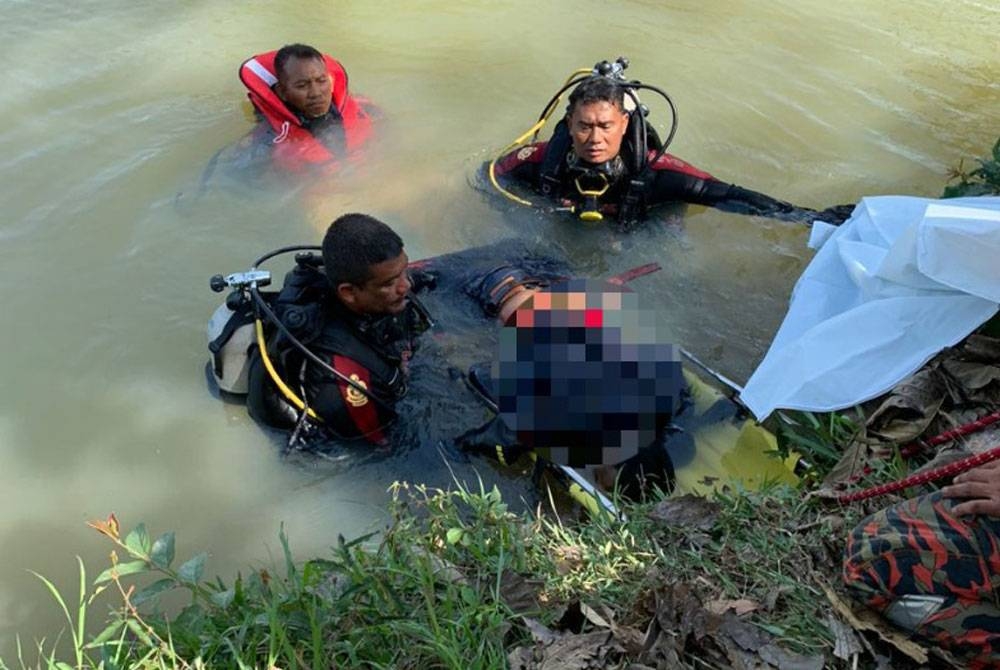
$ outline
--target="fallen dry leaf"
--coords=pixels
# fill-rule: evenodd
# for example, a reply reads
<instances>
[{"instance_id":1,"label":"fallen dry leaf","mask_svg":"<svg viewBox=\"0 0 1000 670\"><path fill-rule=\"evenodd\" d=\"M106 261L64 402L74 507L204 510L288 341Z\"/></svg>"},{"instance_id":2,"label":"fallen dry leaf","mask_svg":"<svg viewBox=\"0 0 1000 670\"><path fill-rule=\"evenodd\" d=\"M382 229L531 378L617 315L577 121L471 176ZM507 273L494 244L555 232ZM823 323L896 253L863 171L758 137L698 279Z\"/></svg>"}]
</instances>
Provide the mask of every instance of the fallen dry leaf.
<instances>
[{"instance_id":1,"label":"fallen dry leaf","mask_svg":"<svg viewBox=\"0 0 1000 670\"><path fill-rule=\"evenodd\" d=\"M738 617L761 608L760 604L754 601L747 599L739 599L735 600L727 599L717 599L709 602L705 604L705 609L714 614L721 615L730 610L732 610Z\"/></svg>"},{"instance_id":2,"label":"fallen dry leaf","mask_svg":"<svg viewBox=\"0 0 1000 670\"><path fill-rule=\"evenodd\" d=\"M531 633L531 637L535 642L539 642L543 644L550 644L558 639L562 634L548 628L535 619L526 616L520 618L524 623L524 627Z\"/></svg>"},{"instance_id":3,"label":"fallen dry leaf","mask_svg":"<svg viewBox=\"0 0 1000 670\"><path fill-rule=\"evenodd\" d=\"M602 668L611 666L608 657L611 653L620 654L623 650L611 637L610 633L605 630L592 633L579 635L567 635L542 648L542 658L538 666L538 670L583 670L596 667Z\"/></svg>"},{"instance_id":4,"label":"fallen dry leaf","mask_svg":"<svg viewBox=\"0 0 1000 670\"><path fill-rule=\"evenodd\" d=\"M612 628L613 624L599 614L592 608L584 603L580 602L580 609L585 618L593 624L601 628Z\"/></svg>"},{"instance_id":5,"label":"fallen dry leaf","mask_svg":"<svg viewBox=\"0 0 1000 670\"><path fill-rule=\"evenodd\" d=\"M826 624L832 635L835 641L833 653L835 657L845 661L849 660L853 657L862 653L863 649L854 630L831 612L828 612L826 618Z\"/></svg>"},{"instance_id":6,"label":"fallen dry leaf","mask_svg":"<svg viewBox=\"0 0 1000 670\"><path fill-rule=\"evenodd\" d=\"M928 656L927 650L917 643L895 630L877 614L868 610L862 610L856 613L827 585L821 583L824 592L836 611L856 630L874 632L884 641L918 663L923 664L927 662Z\"/></svg>"}]
</instances>

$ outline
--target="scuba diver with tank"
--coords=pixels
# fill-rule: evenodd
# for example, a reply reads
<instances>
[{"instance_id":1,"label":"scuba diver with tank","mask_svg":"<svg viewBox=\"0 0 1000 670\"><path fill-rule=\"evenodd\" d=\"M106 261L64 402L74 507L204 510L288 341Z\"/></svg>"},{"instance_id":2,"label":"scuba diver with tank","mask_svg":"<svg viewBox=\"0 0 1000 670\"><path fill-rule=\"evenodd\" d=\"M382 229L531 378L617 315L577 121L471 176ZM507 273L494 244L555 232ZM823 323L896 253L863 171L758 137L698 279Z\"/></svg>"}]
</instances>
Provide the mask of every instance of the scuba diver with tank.
<instances>
[{"instance_id":1,"label":"scuba diver with tank","mask_svg":"<svg viewBox=\"0 0 1000 670\"><path fill-rule=\"evenodd\" d=\"M839 224L850 212L841 206L818 213L721 180L666 152L678 129L676 108L669 95L659 88L624 76L630 61L621 56L613 62L601 61L591 69L576 70L550 100L535 124L486 165L488 181L503 197L522 205L571 213L587 222L615 219L620 230L632 230L645 218L651 207L673 201L712 206L722 210L805 223L820 219ZM647 118L650 109L638 98L638 91L650 91L663 98L671 110L671 127L663 141ZM555 111L565 93L572 88L565 117L558 122L549 141L536 141L539 133ZM512 182L529 188L556 205L540 205L507 189Z\"/></svg>"},{"instance_id":2,"label":"scuba diver with tank","mask_svg":"<svg viewBox=\"0 0 1000 670\"><path fill-rule=\"evenodd\" d=\"M395 403L406 394L408 362L419 344L419 338L434 322L413 292L402 240L386 224L364 214L347 214L330 226L321 246L286 247L262 256L247 273L212 277L213 291L234 290L208 324L213 374L220 389L233 394L247 394L247 408L253 418L274 428L290 430L289 447L327 439L361 439L374 444L387 443L383 430L395 419ZM276 256L295 252L295 263L279 292L266 294L259 289L270 282L270 274L257 268Z\"/></svg>"},{"instance_id":3,"label":"scuba diver with tank","mask_svg":"<svg viewBox=\"0 0 1000 670\"><path fill-rule=\"evenodd\" d=\"M515 239L410 263L396 234L382 222L363 214L348 214L332 223L320 247L286 247L260 257L247 272L212 277L212 290L232 292L209 321L210 367L218 387L229 394L246 395L247 409L256 421L289 432L288 448L326 450L332 441L352 440L400 448L400 433L395 432L396 407L410 384L410 361L424 335L434 324L429 311L449 313L450 326L496 334L490 323L502 318L500 361L494 369L476 364L464 375L471 420L449 437L458 450L479 453L502 462L527 453L573 488L597 492L574 468L583 468L612 488L616 467L631 479L650 474L655 460L663 487L672 480L668 456L650 460L641 454L667 428L684 389L674 348L643 340L651 332L637 321L636 312L621 309L634 295L621 285L658 267L639 267L596 289L584 280L570 280L568 264ZM260 267L278 255L295 253L295 264L278 292L265 290L271 275ZM437 407L431 392L456 394L448 389L420 387L419 407ZM482 423L482 405L499 408L499 421L490 420L488 429L468 429Z\"/></svg>"}]
</instances>

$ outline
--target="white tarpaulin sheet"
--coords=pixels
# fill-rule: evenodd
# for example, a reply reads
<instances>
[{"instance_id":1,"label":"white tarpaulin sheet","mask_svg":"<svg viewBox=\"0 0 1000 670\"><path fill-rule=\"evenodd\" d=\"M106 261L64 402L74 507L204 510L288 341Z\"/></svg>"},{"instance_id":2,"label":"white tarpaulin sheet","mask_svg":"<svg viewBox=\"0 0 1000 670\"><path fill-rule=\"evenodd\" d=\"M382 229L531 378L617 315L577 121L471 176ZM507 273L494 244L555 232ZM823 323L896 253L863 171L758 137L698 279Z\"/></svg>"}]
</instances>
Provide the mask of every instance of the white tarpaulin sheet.
<instances>
[{"instance_id":1,"label":"white tarpaulin sheet","mask_svg":"<svg viewBox=\"0 0 1000 670\"><path fill-rule=\"evenodd\" d=\"M794 287L788 313L763 361L746 384L741 399L761 421L777 408L825 411L843 409L881 395L921 367L941 349L956 344L997 312L1000 301L1000 196L938 200L899 196L863 198L848 221L838 228L816 222L809 245L820 249Z\"/></svg>"}]
</instances>

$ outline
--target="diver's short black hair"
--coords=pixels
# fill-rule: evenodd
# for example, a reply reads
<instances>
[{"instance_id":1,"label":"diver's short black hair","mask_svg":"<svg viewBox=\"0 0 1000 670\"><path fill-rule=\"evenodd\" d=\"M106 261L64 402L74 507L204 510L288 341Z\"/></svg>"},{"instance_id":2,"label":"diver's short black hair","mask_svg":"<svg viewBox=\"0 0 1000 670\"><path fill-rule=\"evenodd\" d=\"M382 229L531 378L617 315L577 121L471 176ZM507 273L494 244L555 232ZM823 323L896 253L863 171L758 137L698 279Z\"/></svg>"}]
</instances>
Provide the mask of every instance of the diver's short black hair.
<instances>
[{"instance_id":1,"label":"diver's short black hair","mask_svg":"<svg viewBox=\"0 0 1000 670\"><path fill-rule=\"evenodd\" d=\"M326 275L332 287L336 287L345 282L357 286L363 286L371 276L371 266L398 257L403 251L403 242L399 235L386 224L371 216L358 213L349 213L341 216L331 223L322 241L322 255Z\"/></svg>"},{"instance_id":2,"label":"diver's short black hair","mask_svg":"<svg viewBox=\"0 0 1000 670\"><path fill-rule=\"evenodd\" d=\"M624 91L623 87L607 77L601 76L594 76L583 81L570 93L567 115L571 115L579 104L589 104L602 101L611 103L624 112Z\"/></svg>"},{"instance_id":3,"label":"diver's short black hair","mask_svg":"<svg viewBox=\"0 0 1000 670\"><path fill-rule=\"evenodd\" d=\"M279 49L274 58L274 64L275 74L280 78L283 73L285 64L290 58L307 59L316 59L323 60L323 56L318 50L311 46L299 43L286 45Z\"/></svg>"}]
</instances>

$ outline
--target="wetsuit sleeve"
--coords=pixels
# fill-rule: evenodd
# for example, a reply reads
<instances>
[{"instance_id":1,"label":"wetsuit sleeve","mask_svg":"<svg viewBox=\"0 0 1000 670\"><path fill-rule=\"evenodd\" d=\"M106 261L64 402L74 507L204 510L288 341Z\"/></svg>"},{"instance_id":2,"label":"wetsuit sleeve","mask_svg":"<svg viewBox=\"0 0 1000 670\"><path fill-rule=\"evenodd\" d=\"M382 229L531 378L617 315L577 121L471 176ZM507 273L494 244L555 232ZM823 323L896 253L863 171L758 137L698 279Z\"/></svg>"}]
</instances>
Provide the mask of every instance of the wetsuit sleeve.
<instances>
[{"instance_id":1,"label":"wetsuit sleeve","mask_svg":"<svg viewBox=\"0 0 1000 670\"><path fill-rule=\"evenodd\" d=\"M340 379L325 372L312 383L314 390L310 395L313 399L312 409L319 416L324 426L336 437L346 439L362 437L371 443L382 444L386 441L382 430L392 417L384 417L376 401L363 391ZM366 390L372 387L371 372L351 358L334 354L331 358L332 367Z\"/></svg>"},{"instance_id":2,"label":"wetsuit sleeve","mask_svg":"<svg viewBox=\"0 0 1000 670\"><path fill-rule=\"evenodd\" d=\"M568 263L551 251L517 239L508 239L486 246L473 248L412 263L410 271L415 286L431 286L432 290L447 294L464 294L483 309L484 316L493 317L507 294L516 287L527 285L541 285L571 276Z\"/></svg>"},{"instance_id":3,"label":"wetsuit sleeve","mask_svg":"<svg viewBox=\"0 0 1000 670\"><path fill-rule=\"evenodd\" d=\"M714 176L666 153L653 167L654 176L647 195L647 202L649 206L672 201L681 201L695 204L711 206L724 211L761 216L796 222L809 223L819 214L814 210L800 207L753 190L718 180Z\"/></svg>"},{"instance_id":4,"label":"wetsuit sleeve","mask_svg":"<svg viewBox=\"0 0 1000 670\"><path fill-rule=\"evenodd\" d=\"M546 152L546 143L537 143L516 149L497 160L495 167L495 175L498 180L515 181L531 187L537 184L541 168ZM483 169L488 170L488 162Z\"/></svg>"}]
</instances>

